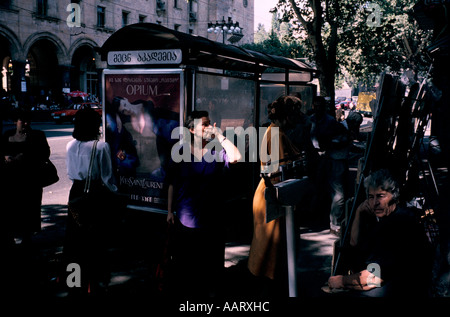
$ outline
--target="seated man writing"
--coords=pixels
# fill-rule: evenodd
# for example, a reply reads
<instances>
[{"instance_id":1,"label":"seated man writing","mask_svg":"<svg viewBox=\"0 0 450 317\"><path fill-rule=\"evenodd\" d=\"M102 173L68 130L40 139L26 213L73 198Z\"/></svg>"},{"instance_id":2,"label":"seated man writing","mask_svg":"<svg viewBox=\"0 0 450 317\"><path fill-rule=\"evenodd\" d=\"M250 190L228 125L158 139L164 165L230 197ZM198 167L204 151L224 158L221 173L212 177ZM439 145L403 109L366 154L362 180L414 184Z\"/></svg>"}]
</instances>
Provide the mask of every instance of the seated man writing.
<instances>
[{"instance_id":1,"label":"seated man writing","mask_svg":"<svg viewBox=\"0 0 450 317\"><path fill-rule=\"evenodd\" d=\"M351 248L350 255L353 274L347 275L337 275L329 278L328 285L331 289L346 289L362 291L359 295L374 297L407 296L425 296L427 292L427 283L430 271L428 264L430 257L427 251L427 241L423 228L417 221L413 209L400 207L399 200L399 186L387 170L379 170L368 176L364 183L368 199L357 208L351 230L350 244Z\"/></svg>"}]
</instances>

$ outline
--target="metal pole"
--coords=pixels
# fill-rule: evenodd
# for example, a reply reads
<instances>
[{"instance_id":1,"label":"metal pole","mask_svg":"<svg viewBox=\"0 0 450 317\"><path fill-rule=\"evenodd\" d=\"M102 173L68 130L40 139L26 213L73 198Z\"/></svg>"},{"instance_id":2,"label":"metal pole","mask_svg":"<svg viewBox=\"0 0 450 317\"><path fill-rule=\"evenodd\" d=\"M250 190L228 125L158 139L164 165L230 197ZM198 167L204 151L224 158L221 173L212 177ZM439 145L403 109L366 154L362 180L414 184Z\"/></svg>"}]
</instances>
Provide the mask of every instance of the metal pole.
<instances>
[{"instance_id":1,"label":"metal pole","mask_svg":"<svg viewBox=\"0 0 450 317\"><path fill-rule=\"evenodd\" d=\"M284 206L285 210L286 231L287 249L288 278L289 288L289 297L297 297L297 285L296 262L296 252L294 216L294 206Z\"/></svg>"}]
</instances>

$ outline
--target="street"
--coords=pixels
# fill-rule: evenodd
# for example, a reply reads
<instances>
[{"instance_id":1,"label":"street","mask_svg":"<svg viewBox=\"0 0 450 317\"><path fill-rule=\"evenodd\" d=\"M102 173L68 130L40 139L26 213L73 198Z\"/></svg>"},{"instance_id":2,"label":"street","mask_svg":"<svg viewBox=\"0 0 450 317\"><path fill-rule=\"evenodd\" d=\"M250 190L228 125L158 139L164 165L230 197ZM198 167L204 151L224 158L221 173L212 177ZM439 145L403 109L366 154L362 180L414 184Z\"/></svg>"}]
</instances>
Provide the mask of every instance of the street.
<instances>
[{"instance_id":1,"label":"street","mask_svg":"<svg viewBox=\"0 0 450 317\"><path fill-rule=\"evenodd\" d=\"M51 150L50 160L53 162L57 169L60 180L56 183L48 187L44 188L42 205L63 205L67 204L68 194L70 189L71 183L67 176L65 160L66 146L69 141L73 139L72 136L73 126L72 124L62 125L57 125L53 123L35 123L33 127L44 131L47 137L47 140Z\"/></svg>"}]
</instances>

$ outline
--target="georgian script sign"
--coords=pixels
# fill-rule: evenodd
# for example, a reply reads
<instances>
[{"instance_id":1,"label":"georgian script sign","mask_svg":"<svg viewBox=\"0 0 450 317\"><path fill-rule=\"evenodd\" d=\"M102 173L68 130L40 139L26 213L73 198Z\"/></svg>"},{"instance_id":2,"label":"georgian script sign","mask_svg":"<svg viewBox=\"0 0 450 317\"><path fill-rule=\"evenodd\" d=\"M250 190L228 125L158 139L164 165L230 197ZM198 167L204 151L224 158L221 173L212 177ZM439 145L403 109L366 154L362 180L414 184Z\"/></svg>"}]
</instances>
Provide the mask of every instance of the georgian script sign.
<instances>
[{"instance_id":1,"label":"georgian script sign","mask_svg":"<svg viewBox=\"0 0 450 317\"><path fill-rule=\"evenodd\" d=\"M131 51L114 51L108 52L107 61L109 65L138 65L161 64L177 64L181 63L182 59L182 53L181 49L169 49L165 50L153 50Z\"/></svg>"}]
</instances>

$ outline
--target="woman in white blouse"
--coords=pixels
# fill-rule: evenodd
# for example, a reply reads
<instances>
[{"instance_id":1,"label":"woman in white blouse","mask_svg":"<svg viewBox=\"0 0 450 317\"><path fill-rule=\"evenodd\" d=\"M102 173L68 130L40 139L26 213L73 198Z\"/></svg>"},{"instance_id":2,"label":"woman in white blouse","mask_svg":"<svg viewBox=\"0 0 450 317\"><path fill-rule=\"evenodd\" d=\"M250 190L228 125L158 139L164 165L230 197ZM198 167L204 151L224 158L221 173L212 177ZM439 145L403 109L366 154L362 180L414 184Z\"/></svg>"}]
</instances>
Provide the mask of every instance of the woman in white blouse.
<instances>
[{"instance_id":1,"label":"woman in white blouse","mask_svg":"<svg viewBox=\"0 0 450 317\"><path fill-rule=\"evenodd\" d=\"M81 276L81 286L70 289L76 292L88 292L92 293L101 290L108 284L110 276L106 259L106 246L105 242L107 217L113 207L109 204L108 194L117 190L113 177L110 148L108 143L98 140L100 134L101 116L92 109L86 108L78 111L75 117L73 135L74 139L67 144L67 154L66 161L68 176L73 182L69 195L68 214L64 252L66 262L80 264ZM92 198L86 208L75 208L72 204L75 198L82 196L85 189L86 180L88 176L92 154L92 161L90 191Z\"/></svg>"}]
</instances>

